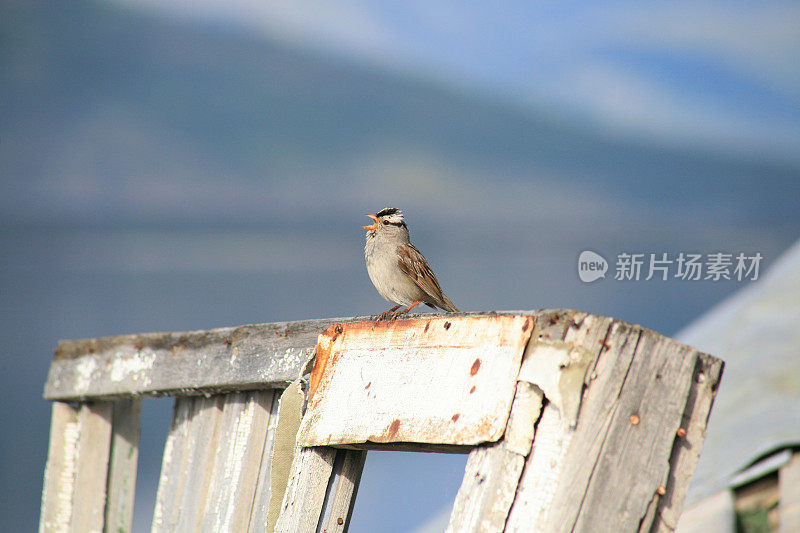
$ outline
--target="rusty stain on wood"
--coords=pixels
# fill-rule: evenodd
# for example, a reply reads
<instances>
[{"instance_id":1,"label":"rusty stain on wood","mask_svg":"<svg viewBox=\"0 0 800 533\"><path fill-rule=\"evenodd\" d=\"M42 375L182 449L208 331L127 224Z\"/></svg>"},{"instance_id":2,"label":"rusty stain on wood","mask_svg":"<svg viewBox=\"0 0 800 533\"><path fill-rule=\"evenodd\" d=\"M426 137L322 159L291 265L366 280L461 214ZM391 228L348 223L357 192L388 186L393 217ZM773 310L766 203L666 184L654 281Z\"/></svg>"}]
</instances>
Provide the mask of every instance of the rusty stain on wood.
<instances>
[{"instance_id":1,"label":"rusty stain on wood","mask_svg":"<svg viewBox=\"0 0 800 533\"><path fill-rule=\"evenodd\" d=\"M470 369L470 375L473 376L477 373L480 367L481 362L479 358L476 358L472 365Z\"/></svg>"},{"instance_id":2,"label":"rusty stain on wood","mask_svg":"<svg viewBox=\"0 0 800 533\"><path fill-rule=\"evenodd\" d=\"M385 441L390 441L395 438L397 434L400 427L400 422L398 419L394 419L390 425L385 434L386 438Z\"/></svg>"}]
</instances>

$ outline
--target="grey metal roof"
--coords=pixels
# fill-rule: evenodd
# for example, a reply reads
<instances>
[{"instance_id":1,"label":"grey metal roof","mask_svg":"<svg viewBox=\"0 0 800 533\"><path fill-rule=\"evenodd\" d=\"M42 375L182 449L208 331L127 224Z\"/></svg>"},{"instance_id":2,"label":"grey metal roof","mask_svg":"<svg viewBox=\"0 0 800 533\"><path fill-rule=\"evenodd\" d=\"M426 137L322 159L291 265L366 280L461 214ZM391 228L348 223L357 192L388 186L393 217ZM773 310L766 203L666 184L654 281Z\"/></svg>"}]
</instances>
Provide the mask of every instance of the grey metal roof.
<instances>
[{"instance_id":1,"label":"grey metal roof","mask_svg":"<svg viewBox=\"0 0 800 533\"><path fill-rule=\"evenodd\" d=\"M712 413L700 458L685 505L689 505L730 485L735 474L763 455L778 448L800 444L800 240L777 260L765 275L722 302L674 337L680 341L723 359L726 365Z\"/></svg>"}]
</instances>

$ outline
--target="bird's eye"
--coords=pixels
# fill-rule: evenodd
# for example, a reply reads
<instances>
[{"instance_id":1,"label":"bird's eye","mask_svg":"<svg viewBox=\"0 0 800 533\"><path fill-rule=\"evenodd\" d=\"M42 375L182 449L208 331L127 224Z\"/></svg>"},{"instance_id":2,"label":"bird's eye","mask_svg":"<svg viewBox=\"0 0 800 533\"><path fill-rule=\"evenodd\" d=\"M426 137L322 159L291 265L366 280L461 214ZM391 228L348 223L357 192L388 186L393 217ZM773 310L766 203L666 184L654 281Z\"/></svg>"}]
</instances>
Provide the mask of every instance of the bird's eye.
<instances>
[{"instance_id":1,"label":"bird's eye","mask_svg":"<svg viewBox=\"0 0 800 533\"><path fill-rule=\"evenodd\" d=\"M386 220L385 220L382 222L384 225L388 225L390 223Z\"/></svg>"}]
</instances>

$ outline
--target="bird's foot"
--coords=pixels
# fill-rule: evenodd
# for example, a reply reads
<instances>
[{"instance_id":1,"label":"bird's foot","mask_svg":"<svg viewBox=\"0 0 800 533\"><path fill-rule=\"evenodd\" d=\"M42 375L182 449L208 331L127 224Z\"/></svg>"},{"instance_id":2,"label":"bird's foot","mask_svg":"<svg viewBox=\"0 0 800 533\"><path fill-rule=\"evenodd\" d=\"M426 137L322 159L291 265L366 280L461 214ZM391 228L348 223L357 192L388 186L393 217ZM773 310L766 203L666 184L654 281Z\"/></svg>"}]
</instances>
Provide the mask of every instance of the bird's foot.
<instances>
[{"instance_id":1,"label":"bird's foot","mask_svg":"<svg viewBox=\"0 0 800 533\"><path fill-rule=\"evenodd\" d=\"M401 315L409 313L414 307L423 302L421 301L423 300L418 300L414 302L410 305L410 306L403 310L394 312L392 316L392 320L395 320Z\"/></svg>"},{"instance_id":2,"label":"bird's foot","mask_svg":"<svg viewBox=\"0 0 800 533\"><path fill-rule=\"evenodd\" d=\"M390 316L389 320L394 320L397 315L396 311L402 306L398 305L382 313L376 317L372 327L373 330L376 327L378 323Z\"/></svg>"}]
</instances>

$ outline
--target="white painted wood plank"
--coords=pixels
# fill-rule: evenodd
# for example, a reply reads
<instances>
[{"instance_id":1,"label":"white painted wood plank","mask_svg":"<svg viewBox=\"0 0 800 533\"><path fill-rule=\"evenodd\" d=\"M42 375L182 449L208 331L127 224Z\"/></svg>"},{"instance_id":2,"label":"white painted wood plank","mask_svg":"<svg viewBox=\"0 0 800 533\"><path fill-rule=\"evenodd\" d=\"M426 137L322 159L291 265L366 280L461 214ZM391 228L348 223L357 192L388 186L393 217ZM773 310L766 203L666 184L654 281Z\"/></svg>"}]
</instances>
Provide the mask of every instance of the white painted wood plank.
<instances>
[{"instance_id":1,"label":"white painted wood plank","mask_svg":"<svg viewBox=\"0 0 800 533\"><path fill-rule=\"evenodd\" d=\"M298 435L298 444L305 446L406 442L432 444L470 445L499 440L506 426L523 351L531 334L533 322L530 316L497 316L493 317L456 317L386 322L351 324L333 326L321 335L317 351L317 363L311 378L308 408Z\"/></svg>"},{"instance_id":2,"label":"white painted wood plank","mask_svg":"<svg viewBox=\"0 0 800 533\"><path fill-rule=\"evenodd\" d=\"M448 533L474 532L479 533L503 532L507 516L512 504L525 461L525 456L509 450L501 443L479 445L470 453L461 486L457 495L446 531Z\"/></svg>"},{"instance_id":3,"label":"white painted wood plank","mask_svg":"<svg viewBox=\"0 0 800 533\"><path fill-rule=\"evenodd\" d=\"M499 532L504 531L508 515L515 497L520 477L534 438L534 429L541 412L543 395L539 388L526 382L518 382L511 413L503 441L478 446L470 453L463 480L455 501L447 528L447 532Z\"/></svg>"},{"instance_id":4,"label":"white painted wood plank","mask_svg":"<svg viewBox=\"0 0 800 533\"><path fill-rule=\"evenodd\" d=\"M152 531L189 531L194 529L202 519L211 477L205 474L214 468L219 437L222 395L207 397L177 398L173 422L165 449L160 482L154 514Z\"/></svg>"},{"instance_id":5,"label":"white painted wood plank","mask_svg":"<svg viewBox=\"0 0 800 533\"><path fill-rule=\"evenodd\" d=\"M319 333L337 319L321 319L296 322L285 322L188 332L154 333L60 342L49 371L44 397L51 400L81 400L94 397L105 398L136 395L194 395L253 389L283 388L297 377L314 349ZM357 319L338 319L342 321Z\"/></svg>"},{"instance_id":6,"label":"white painted wood plank","mask_svg":"<svg viewBox=\"0 0 800 533\"><path fill-rule=\"evenodd\" d=\"M523 456L527 457L530 453L535 433L535 426L541 415L545 393L537 386L520 380L517 384L514 400L503 440L505 447Z\"/></svg>"},{"instance_id":7,"label":"white painted wood plank","mask_svg":"<svg viewBox=\"0 0 800 533\"><path fill-rule=\"evenodd\" d=\"M107 480L111 442L112 417L113 407L112 402L100 401L81 405L78 417L79 436L76 459L75 481L72 498L73 510L70 530L80 532L98 532L104 530Z\"/></svg>"},{"instance_id":8,"label":"white painted wood plank","mask_svg":"<svg viewBox=\"0 0 800 533\"><path fill-rule=\"evenodd\" d=\"M251 517L247 530L252 533L267 531L268 518L269 504L271 497L271 480L273 463L273 456L276 439L276 431L279 419L279 404L282 392L275 388L270 409L270 415L265 437L264 450L258 472L258 478ZM276 518L280 507L280 498L277 505ZM289 469L291 466L291 461L289 461Z\"/></svg>"},{"instance_id":9,"label":"white painted wood plank","mask_svg":"<svg viewBox=\"0 0 800 533\"><path fill-rule=\"evenodd\" d=\"M337 450L329 447L310 447L306 448L298 447L293 463L288 485L283 500L280 514L275 528L275 532L315 532L320 519L326 493L332 472Z\"/></svg>"},{"instance_id":10,"label":"white painted wood plank","mask_svg":"<svg viewBox=\"0 0 800 533\"><path fill-rule=\"evenodd\" d=\"M506 531L542 531L545 525L572 433L569 429L575 423L571 418L577 414L574 398L565 402L562 398L576 394L576 388L580 391L580 383L574 384L575 377L580 377L580 372L576 372L577 365L567 368L568 376L564 378L564 391L560 385L561 375L560 362L564 362L566 368L570 366L570 355L575 351L584 356L596 345L595 351L599 353L600 347L597 338L605 337L609 326L607 321L586 319L588 315L572 311L552 313L539 318L531 340L525 352L519 378L523 383L529 380L540 383L530 385L540 394L547 396L541 387L546 387L557 396L558 405L544 398L538 402L543 406L536 427L533 444L525 462L515 498L506 522ZM546 365L531 365L531 358L543 355L540 348L557 347L556 365L552 366L553 353L543 353L549 358ZM568 417L562 416L565 404L569 406ZM545 374L552 371L552 376Z\"/></svg>"},{"instance_id":11,"label":"white painted wood plank","mask_svg":"<svg viewBox=\"0 0 800 533\"><path fill-rule=\"evenodd\" d=\"M206 474L211 477L211 487L208 494L203 520L203 531L246 531L250 522L263 456L272 450L265 449L267 431L274 391L251 391L239 393L226 394L224 398L220 445L218 447L215 468Z\"/></svg>"},{"instance_id":12,"label":"white painted wood plank","mask_svg":"<svg viewBox=\"0 0 800 533\"><path fill-rule=\"evenodd\" d=\"M174 531L177 520L179 509L178 500L183 489L185 478L186 457L189 447L188 438L191 419L196 398L192 397L179 397L174 400L173 415L170 430L164 448L160 475L152 524L153 533Z\"/></svg>"},{"instance_id":13,"label":"white painted wood plank","mask_svg":"<svg viewBox=\"0 0 800 533\"><path fill-rule=\"evenodd\" d=\"M374 331L358 325L328 330L311 386L315 401L331 400L327 407L343 426L360 420L348 412L381 389L370 378L387 376L395 381L377 396L387 399L364 410L367 419L378 407L410 402L402 393L414 390L414 400L435 384L472 383L455 403L438 408L451 415L449 420L438 420L439 430L460 421L496 438L497 444L482 446L472 462L473 470L505 473L487 485L496 489L464 502L465 517L487 530L499 530L504 513L506 530L597 531L598 523L621 529L669 530L669 514L677 513L701 443L707 417L722 367L720 362L644 329L616 322L609 332L610 320L570 311L535 311L536 329L522 316L432 318L379 324ZM197 530L262 530L265 502L275 497L272 487L273 456L267 452L275 438L273 402L263 400L256 406L234 400L265 393L241 393L222 397L179 399L165 450L153 527L154 531ZM359 452L298 446L275 531L336 531L346 528L363 459ZM68 409L54 409L54 427L61 427L52 443L43 498L42 523L95 515L72 511L74 495L60 511L52 505L66 484L99 483L98 465L80 463L83 422L99 422L87 414L71 421ZM476 415L482 408L461 409L479 389L490 387L510 392L516 406L522 389L541 392L536 382L541 382L546 397L530 453L531 425L522 424L509 398L498 429ZM427 443L401 431L411 424L392 413L374 417L381 422L354 441L336 442L346 446L367 446L369 442L415 443L419 446L465 444L464 433ZM516 321L518 330L537 335L525 357L538 345L558 349L532 373L521 361L527 339L510 334L514 328L492 330L487 324ZM502 346L519 346L505 357L517 360L507 388L504 379L479 381L482 374L505 377L492 363L485 337ZM334 380L325 371L348 367L341 362L360 345L347 330L364 330L362 361L343 373L350 381L335 395L326 390ZM77 377L91 384L97 375L84 355L76 354L73 369ZM149 369L135 369L141 360L128 358L122 380L148 381ZM436 392L413 410L425 416L408 420L431 420L423 408L441 398ZM50 471L72 471L74 481L56 483ZM228 376L215 386L211 381L188 392L229 387ZM470 361L452 354L464 349L482 350ZM389 356L405 350L406 356L399 366ZM71 460L65 442L72 438L77 443ZM89 491L93 495L106 496L104 484ZM237 375L241 383L254 373L252 369ZM677 441L677 428L685 426L686 438ZM152 337L152 351L166 348ZM207 341L198 336L192 350ZM411 350L424 345L429 354ZM706 390L696 384L707 378ZM114 457L109 481L114 482ZM109 435L105 458L108 466Z\"/></svg>"},{"instance_id":14,"label":"white painted wood plank","mask_svg":"<svg viewBox=\"0 0 800 533\"><path fill-rule=\"evenodd\" d=\"M779 506L780 528L781 533L786 533L795 532L800 526L800 453L795 451L792 455L791 460L779 470L779 485L780 495Z\"/></svg>"},{"instance_id":15,"label":"white painted wood plank","mask_svg":"<svg viewBox=\"0 0 800 533\"><path fill-rule=\"evenodd\" d=\"M277 392L272 390L223 394L210 397L186 397L177 399L172 425L165 449L153 523L153 531L246 531L250 528L255 531L265 531L266 522L263 518L259 526L256 506L259 486L268 483L272 442L270 426Z\"/></svg>"},{"instance_id":16,"label":"white painted wood plank","mask_svg":"<svg viewBox=\"0 0 800 533\"><path fill-rule=\"evenodd\" d=\"M73 500L72 499L76 468L77 442L80 436L78 417L79 408L63 402L53 402L47 462L45 470L39 531L43 533L68 531L72 515Z\"/></svg>"},{"instance_id":17,"label":"white painted wood plank","mask_svg":"<svg viewBox=\"0 0 800 533\"><path fill-rule=\"evenodd\" d=\"M111 447L108 476L108 496L106 507L105 527L107 531L120 532L131 531L132 527L137 468L140 429L141 399L124 399L113 402L113 421Z\"/></svg>"},{"instance_id":18,"label":"white painted wood plank","mask_svg":"<svg viewBox=\"0 0 800 533\"><path fill-rule=\"evenodd\" d=\"M321 513L320 523L318 528L328 533L339 533L347 531L352 513L358 488L363 470L367 452L366 450L347 450L339 449L335 458L331 478Z\"/></svg>"},{"instance_id":19,"label":"white painted wood plank","mask_svg":"<svg viewBox=\"0 0 800 533\"><path fill-rule=\"evenodd\" d=\"M548 519L556 489L563 473L563 467L572 435L571 431L565 431L566 422L555 407L549 404L544 407L538 423L533 446L525 464L518 486L516 496L508 515L506 531L562 531L559 527L547 528L552 523Z\"/></svg>"},{"instance_id":20,"label":"white painted wood plank","mask_svg":"<svg viewBox=\"0 0 800 533\"><path fill-rule=\"evenodd\" d=\"M206 506L211 485L211 478L209 474L216 466L220 444L222 424L224 395L215 395L208 398L195 398L194 414L190 424L186 446L187 450L184 471L185 479L183 489L177 502L179 508L175 531L192 531L199 530L204 516L207 511Z\"/></svg>"}]
</instances>

